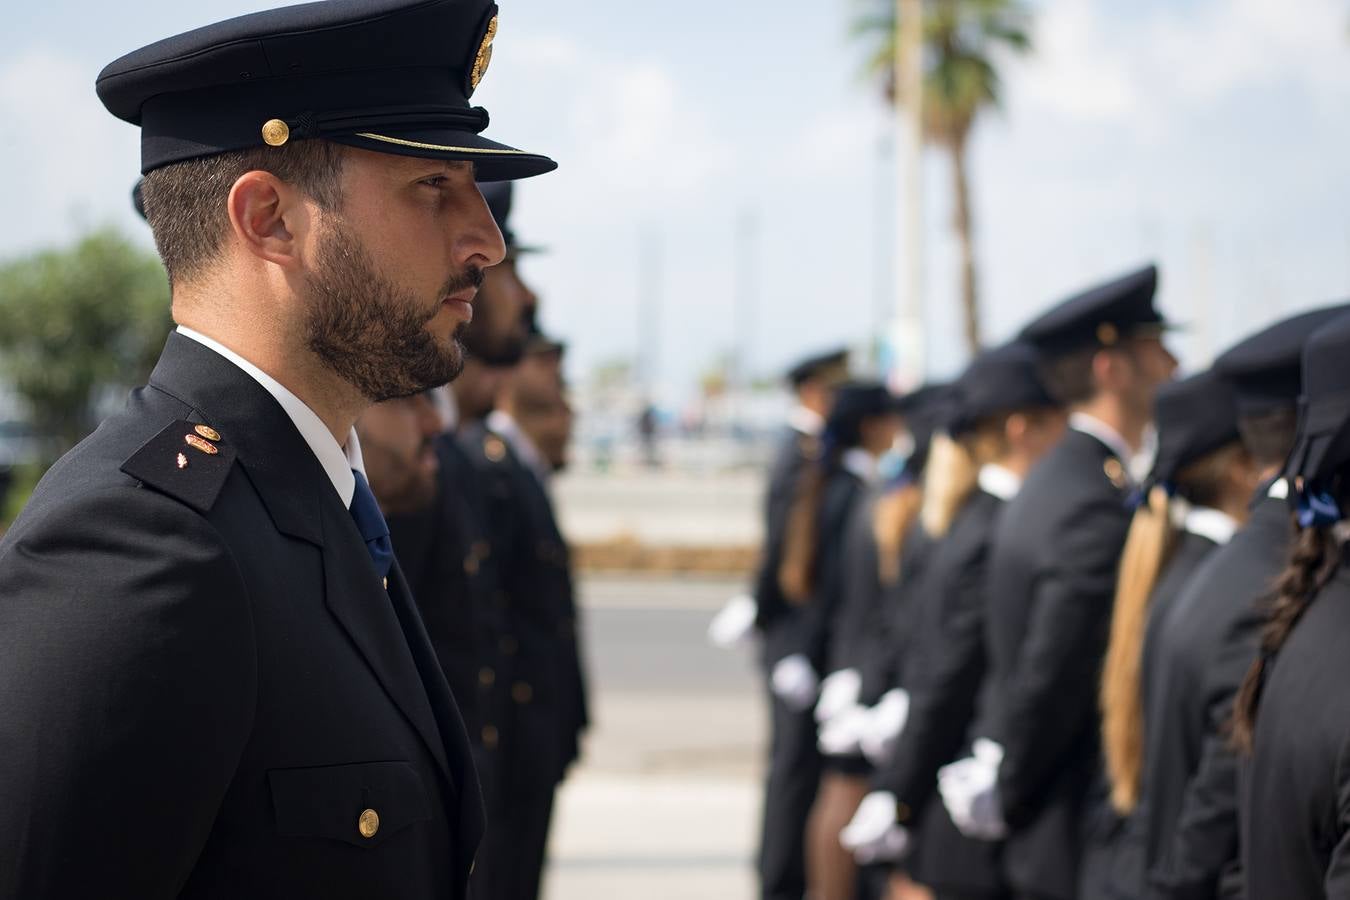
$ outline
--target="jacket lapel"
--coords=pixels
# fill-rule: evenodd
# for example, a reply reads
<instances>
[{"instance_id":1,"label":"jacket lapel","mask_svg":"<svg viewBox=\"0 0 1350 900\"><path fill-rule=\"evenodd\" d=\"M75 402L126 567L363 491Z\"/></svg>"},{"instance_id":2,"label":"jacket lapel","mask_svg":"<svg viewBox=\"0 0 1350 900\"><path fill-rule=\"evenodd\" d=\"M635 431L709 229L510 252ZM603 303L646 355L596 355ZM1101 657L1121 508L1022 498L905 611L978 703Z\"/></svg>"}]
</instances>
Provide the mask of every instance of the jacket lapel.
<instances>
[{"instance_id":1,"label":"jacket lapel","mask_svg":"<svg viewBox=\"0 0 1350 900\"><path fill-rule=\"evenodd\" d=\"M432 684L426 684L410 648L411 639L378 578L358 530L313 452L278 402L256 381L218 353L185 336L172 332L149 384L191 406L202 422L218 430L237 451L237 460L261 498L279 531L320 547L324 561L326 604L397 706L421 736L455 792L459 787L446 758L446 749L432 703L441 701ZM389 583L403 579L396 566Z\"/></svg>"}]
</instances>

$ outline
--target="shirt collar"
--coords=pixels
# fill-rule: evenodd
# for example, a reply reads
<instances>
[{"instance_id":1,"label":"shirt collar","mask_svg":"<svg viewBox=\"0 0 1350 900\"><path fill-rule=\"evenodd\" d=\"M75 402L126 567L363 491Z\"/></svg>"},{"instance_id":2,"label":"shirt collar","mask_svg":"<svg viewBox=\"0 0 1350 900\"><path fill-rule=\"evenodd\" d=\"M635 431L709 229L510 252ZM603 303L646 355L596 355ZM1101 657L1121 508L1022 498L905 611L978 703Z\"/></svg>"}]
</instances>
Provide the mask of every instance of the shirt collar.
<instances>
[{"instance_id":1,"label":"shirt collar","mask_svg":"<svg viewBox=\"0 0 1350 900\"><path fill-rule=\"evenodd\" d=\"M1285 478L1281 477L1274 480L1270 485L1266 495L1268 498L1278 500L1287 500L1289 497L1289 483Z\"/></svg>"},{"instance_id":2,"label":"shirt collar","mask_svg":"<svg viewBox=\"0 0 1350 900\"><path fill-rule=\"evenodd\" d=\"M873 484L879 478L879 471L876 458L860 447L854 447L845 451L842 456L840 462L841 467L867 484Z\"/></svg>"},{"instance_id":3,"label":"shirt collar","mask_svg":"<svg viewBox=\"0 0 1350 900\"><path fill-rule=\"evenodd\" d=\"M551 471L541 452L512 416L501 410L494 410L487 416L486 423L488 428L502 437L521 461L531 468L542 483L547 483L551 475Z\"/></svg>"},{"instance_id":4,"label":"shirt collar","mask_svg":"<svg viewBox=\"0 0 1350 900\"><path fill-rule=\"evenodd\" d=\"M802 405L798 404L791 409L788 415L788 424L795 430L807 436L818 437L823 433L825 426L825 419L814 411Z\"/></svg>"},{"instance_id":5,"label":"shirt collar","mask_svg":"<svg viewBox=\"0 0 1350 900\"><path fill-rule=\"evenodd\" d=\"M354 427L349 433L345 450L336 440L317 414L288 389L255 365L216 340L180 324L176 330L181 334L215 351L251 377L275 399L291 420L320 463L345 506L350 507L355 488L354 469L365 474L363 459L358 438Z\"/></svg>"},{"instance_id":6,"label":"shirt collar","mask_svg":"<svg viewBox=\"0 0 1350 900\"><path fill-rule=\"evenodd\" d=\"M978 485L980 489L994 497L1005 502L1012 500L1019 492L1023 483L1023 479L1006 467L995 464L986 464L980 470L978 476Z\"/></svg>"},{"instance_id":7,"label":"shirt collar","mask_svg":"<svg viewBox=\"0 0 1350 900\"><path fill-rule=\"evenodd\" d=\"M1075 412L1070 415L1069 426L1075 430L1088 435L1098 440L1115 454L1122 463L1129 462L1133 454L1124 438L1113 428L1090 414L1082 412Z\"/></svg>"},{"instance_id":8,"label":"shirt collar","mask_svg":"<svg viewBox=\"0 0 1350 900\"><path fill-rule=\"evenodd\" d=\"M1182 527L1184 531L1210 540L1219 545L1223 545L1229 543L1239 527L1238 521L1224 512L1209 507L1193 507L1186 511L1182 521Z\"/></svg>"},{"instance_id":9,"label":"shirt collar","mask_svg":"<svg viewBox=\"0 0 1350 900\"><path fill-rule=\"evenodd\" d=\"M434 389L433 395L435 404L444 424L444 431L452 433L458 430L460 419L457 397L449 385Z\"/></svg>"}]
</instances>

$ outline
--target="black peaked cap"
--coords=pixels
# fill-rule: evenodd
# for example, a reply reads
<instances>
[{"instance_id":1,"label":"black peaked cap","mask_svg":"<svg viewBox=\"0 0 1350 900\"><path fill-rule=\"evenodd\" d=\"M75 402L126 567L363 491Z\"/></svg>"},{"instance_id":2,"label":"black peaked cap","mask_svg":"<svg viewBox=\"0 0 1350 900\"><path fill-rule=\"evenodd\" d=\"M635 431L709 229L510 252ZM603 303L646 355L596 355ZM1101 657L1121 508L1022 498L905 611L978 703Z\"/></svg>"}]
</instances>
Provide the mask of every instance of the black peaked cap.
<instances>
[{"instance_id":1,"label":"black peaked cap","mask_svg":"<svg viewBox=\"0 0 1350 900\"><path fill-rule=\"evenodd\" d=\"M950 404L950 417L945 424L952 437L958 437L974 428L982 421L992 416L1024 410L1057 406L1045 386L1038 371L1038 355L1030 345L1022 341L1016 341L980 353L955 383Z\"/></svg>"},{"instance_id":2,"label":"black peaked cap","mask_svg":"<svg viewBox=\"0 0 1350 900\"><path fill-rule=\"evenodd\" d=\"M839 382L847 379L849 352L845 347L810 356L798 362L787 373L787 379L794 388L813 378L825 377Z\"/></svg>"},{"instance_id":3,"label":"black peaked cap","mask_svg":"<svg viewBox=\"0 0 1350 900\"><path fill-rule=\"evenodd\" d=\"M1154 304L1159 272L1155 265L1149 265L1125 275L1081 292L1060 302L1024 328L1019 336L1044 356L1053 357L1092 347L1110 347L1129 337L1141 334L1156 334L1170 327Z\"/></svg>"},{"instance_id":4,"label":"black peaked cap","mask_svg":"<svg viewBox=\"0 0 1350 900\"><path fill-rule=\"evenodd\" d=\"M484 198L503 237L508 255L537 252L539 247L520 245L510 221L513 202L514 184L510 181L500 181L483 185L481 189Z\"/></svg>"},{"instance_id":5,"label":"black peaked cap","mask_svg":"<svg viewBox=\"0 0 1350 900\"><path fill-rule=\"evenodd\" d=\"M1302 363L1304 347L1315 332L1350 310L1350 303L1310 311L1280 321L1243 340L1220 356L1213 365L1217 372L1231 383L1237 392L1239 412L1245 415L1259 414L1296 406L1302 391Z\"/></svg>"},{"instance_id":6,"label":"black peaked cap","mask_svg":"<svg viewBox=\"0 0 1350 900\"><path fill-rule=\"evenodd\" d=\"M1237 421L1237 399L1233 387L1212 369L1199 374L1163 385L1159 390L1155 402L1155 424L1158 434L1158 451L1146 487L1173 484L1181 471L1208 454L1240 439Z\"/></svg>"},{"instance_id":7,"label":"black peaked cap","mask_svg":"<svg viewBox=\"0 0 1350 900\"><path fill-rule=\"evenodd\" d=\"M1323 485L1333 473L1350 462L1350 364L1350 313L1343 313L1315 332L1306 343L1302 359L1303 387L1304 391L1298 437L1285 474L1296 482L1300 479L1315 485Z\"/></svg>"},{"instance_id":8,"label":"black peaked cap","mask_svg":"<svg viewBox=\"0 0 1350 900\"><path fill-rule=\"evenodd\" d=\"M897 411L897 400L882 383L871 381L851 381L840 385L836 390L829 414L826 419L826 433L838 446L845 447L854 445L858 442L860 425L865 419Z\"/></svg>"},{"instance_id":9,"label":"black peaked cap","mask_svg":"<svg viewBox=\"0 0 1350 900\"><path fill-rule=\"evenodd\" d=\"M542 155L521 151L481 136L489 121L485 109L469 106L469 98L487 71L497 27L497 6L489 0L324 0L237 17L159 41L124 56L106 66L95 81L99 97L111 114L142 129L142 174L171 163L230 151L283 145L295 139L321 138L382 153L474 162L481 182L521 178L553 170L557 164Z\"/></svg>"}]
</instances>

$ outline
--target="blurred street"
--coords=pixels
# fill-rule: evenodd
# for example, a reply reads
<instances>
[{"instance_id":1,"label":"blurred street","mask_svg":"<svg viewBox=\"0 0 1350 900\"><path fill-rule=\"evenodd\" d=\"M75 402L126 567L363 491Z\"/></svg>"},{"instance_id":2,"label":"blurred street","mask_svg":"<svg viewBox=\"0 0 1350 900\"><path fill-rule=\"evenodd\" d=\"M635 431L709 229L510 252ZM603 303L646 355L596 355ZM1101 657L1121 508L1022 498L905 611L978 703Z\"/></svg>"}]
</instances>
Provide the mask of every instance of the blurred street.
<instances>
[{"instance_id":1,"label":"blurred street","mask_svg":"<svg viewBox=\"0 0 1350 900\"><path fill-rule=\"evenodd\" d=\"M753 858L759 802L760 761L765 724L751 648L730 653L710 647L703 636L710 616L743 584L724 580L594 576L581 580L595 722L588 739L584 764L570 776L560 796L546 886L547 900L591 900L602 897L682 898L748 898L754 894Z\"/></svg>"}]
</instances>

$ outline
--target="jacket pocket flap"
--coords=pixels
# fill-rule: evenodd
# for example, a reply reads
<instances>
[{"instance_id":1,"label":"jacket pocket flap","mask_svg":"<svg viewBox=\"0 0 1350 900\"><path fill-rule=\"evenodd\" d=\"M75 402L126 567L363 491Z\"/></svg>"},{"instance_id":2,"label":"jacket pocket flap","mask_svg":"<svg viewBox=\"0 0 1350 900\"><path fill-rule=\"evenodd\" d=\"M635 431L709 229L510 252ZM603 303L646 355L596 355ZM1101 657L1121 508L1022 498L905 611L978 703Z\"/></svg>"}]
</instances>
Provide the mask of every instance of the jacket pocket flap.
<instances>
[{"instance_id":1,"label":"jacket pocket flap","mask_svg":"<svg viewBox=\"0 0 1350 900\"><path fill-rule=\"evenodd\" d=\"M268 777L279 835L287 837L315 837L337 840L357 846L372 848L411 824L431 818L430 802L419 773L407 762L391 761L317 767L269 770Z\"/></svg>"}]
</instances>

